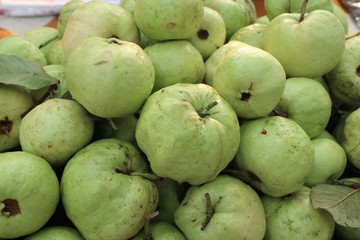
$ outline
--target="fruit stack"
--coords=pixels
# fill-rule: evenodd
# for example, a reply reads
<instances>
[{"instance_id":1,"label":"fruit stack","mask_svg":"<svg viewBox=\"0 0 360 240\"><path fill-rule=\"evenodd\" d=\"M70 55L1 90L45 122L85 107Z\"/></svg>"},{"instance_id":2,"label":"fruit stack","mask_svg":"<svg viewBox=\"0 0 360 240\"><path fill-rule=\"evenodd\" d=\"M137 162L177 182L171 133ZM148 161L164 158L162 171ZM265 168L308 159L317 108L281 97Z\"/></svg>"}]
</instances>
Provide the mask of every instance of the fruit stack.
<instances>
[{"instance_id":1,"label":"fruit stack","mask_svg":"<svg viewBox=\"0 0 360 240\"><path fill-rule=\"evenodd\" d=\"M330 0L264 0L266 15L258 18L255 5L251 0L124 0L118 5L99 0L88 1L72 0L60 12L56 28L38 27L19 35L5 37L0 42L0 239L85 239L89 240L164 239L225 239L229 240L296 239L326 240L335 239L360 239L360 35L348 35L347 14Z\"/></svg>"}]
</instances>

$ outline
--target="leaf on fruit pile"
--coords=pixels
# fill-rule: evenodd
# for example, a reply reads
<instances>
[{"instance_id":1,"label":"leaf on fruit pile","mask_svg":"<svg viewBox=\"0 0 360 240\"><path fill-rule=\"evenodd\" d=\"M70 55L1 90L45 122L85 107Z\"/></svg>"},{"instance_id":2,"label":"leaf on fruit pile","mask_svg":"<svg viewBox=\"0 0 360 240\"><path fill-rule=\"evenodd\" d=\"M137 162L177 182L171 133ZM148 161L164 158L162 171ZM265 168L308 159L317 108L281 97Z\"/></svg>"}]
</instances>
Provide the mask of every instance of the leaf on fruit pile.
<instances>
[{"instance_id":1,"label":"leaf on fruit pile","mask_svg":"<svg viewBox=\"0 0 360 240\"><path fill-rule=\"evenodd\" d=\"M336 223L340 224L340 225L359 228L360 226L360 213L359 209L360 205L360 188L355 188L347 186L326 184L318 184L312 188L310 196L312 203L313 207L317 209L322 209L327 211L331 213Z\"/></svg>"},{"instance_id":2,"label":"leaf on fruit pile","mask_svg":"<svg viewBox=\"0 0 360 240\"><path fill-rule=\"evenodd\" d=\"M57 79L53 77L46 73L42 66L35 62L18 56L8 55L0 55L0 83L18 85L34 90L49 86L57 83Z\"/></svg>"}]
</instances>

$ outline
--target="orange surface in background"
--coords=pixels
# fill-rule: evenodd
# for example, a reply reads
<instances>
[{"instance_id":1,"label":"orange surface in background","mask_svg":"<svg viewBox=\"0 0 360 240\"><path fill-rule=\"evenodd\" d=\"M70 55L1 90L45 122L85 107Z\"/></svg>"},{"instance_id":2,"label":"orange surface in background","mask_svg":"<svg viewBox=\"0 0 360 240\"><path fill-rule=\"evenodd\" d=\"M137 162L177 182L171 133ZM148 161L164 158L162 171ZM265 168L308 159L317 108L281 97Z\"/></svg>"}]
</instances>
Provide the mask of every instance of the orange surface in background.
<instances>
[{"instance_id":1,"label":"orange surface in background","mask_svg":"<svg viewBox=\"0 0 360 240\"><path fill-rule=\"evenodd\" d=\"M258 17L265 15L266 15L266 12L264 6L264 0L253 0L253 2L256 8ZM7 36L13 35L15 34L9 31L10 30L2 29L0 28L0 39ZM56 28L57 26L57 16L55 16L50 22L45 25L47 26ZM339 6L343 9L344 9L339 0L334 0L333 2Z\"/></svg>"}]
</instances>

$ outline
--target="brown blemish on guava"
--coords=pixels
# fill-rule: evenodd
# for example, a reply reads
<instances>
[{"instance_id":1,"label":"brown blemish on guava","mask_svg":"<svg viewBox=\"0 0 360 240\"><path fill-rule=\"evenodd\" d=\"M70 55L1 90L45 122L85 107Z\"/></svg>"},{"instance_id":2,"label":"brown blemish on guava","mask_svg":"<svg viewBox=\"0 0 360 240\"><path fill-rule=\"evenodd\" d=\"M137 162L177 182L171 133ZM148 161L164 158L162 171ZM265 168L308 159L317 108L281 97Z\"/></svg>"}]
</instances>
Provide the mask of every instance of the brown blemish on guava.
<instances>
[{"instance_id":1,"label":"brown blemish on guava","mask_svg":"<svg viewBox=\"0 0 360 240\"><path fill-rule=\"evenodd\" d=\"M204 29L200 29L197 33L198 37L201 39L206 40L209 36L209 35L208 31Z\"/></svg>"},{"instance_id":2,"label":"brown blemish on guava","mask_svg":"<svg viewBox=\"0 0 360 240\"><path fill-rule=\"evenodd\" d=\"M268 134L267 133L267 132L264 128L260 133L264 135Z\"/></svg>"},{"instance_id":3,"label":"brown blemish on guava","mask_svg":"<svg viewBox=\"0 0 360 240\"><path fill-rule=\"evenodd\" d=\"M356 75L360 77L360 65L359 65L356 70Z\"/></svg>"},{"instance_id":4,"label":"brown blemish on guava","mask_svg":"<svg viewBox=\"0 0 360 240\"><path fill-rule=\"evenodd\" d=\"M102 61L100 61L94 64L94 66L96 66L108 63L108 61L104 60Z\"/></svg>"},{"instance_id":5,"label":"brown blemish on guava","mask_svg":"<svg viewBox=\"0 0 360 240\"><path fill-rule=\"evenodd\" d=\"M3 209L1 209L1 214L9 217L11 216L15 216L22 213L21 212L17 199L6 199L1 202L5 205Z\"/></svg>"},{"instance_id":6,"label":"brown blemish on guava","mask_svg":"<svg viewBox=\"0 0 360 240\"><path fill-rule=\"evenodd\" d=\"M245 102L249 101L249 100L251 96L252 95L248 92L245 92L241 93L241 95L240 100L243 101L247 101Z\"/></svg>"},{"instance_id":7,"label":"brown blemish on guava","mask_svg":"<svg viewBox=\"0 0 360 240\"><path fill-rule=\"evenodd\" d=\"M10 120L8 116L5 116L3 120L0 120L0 135L4 135L9 136L13 126L13 122Z\"/></svg>"},{"instance_id":8,"label":"brown blemish on guava","mask_svg":"<svg viewBox=\"0 0 360 240\"><path fill-rule=\"evenodd\" d=\"M168 28L166 29L172 29L176 27L176 23L175 23L172 22L168 23L166 27Z\"/></svg>"}]
</instances>

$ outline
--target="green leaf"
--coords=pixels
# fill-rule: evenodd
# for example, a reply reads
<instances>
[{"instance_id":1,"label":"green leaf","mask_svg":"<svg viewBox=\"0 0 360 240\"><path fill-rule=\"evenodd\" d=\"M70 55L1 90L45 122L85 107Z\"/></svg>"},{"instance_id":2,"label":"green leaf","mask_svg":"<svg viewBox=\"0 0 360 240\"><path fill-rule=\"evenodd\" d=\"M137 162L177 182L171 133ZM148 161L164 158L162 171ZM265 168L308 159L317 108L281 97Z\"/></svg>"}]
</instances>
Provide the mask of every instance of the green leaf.
<instances>
[{"instance_id":1,"label":"green leaf","mask_svg":"<svg viewBox=\"0 0 360 240\"><path fill-rule=\"evenodd\" d=\"M57 83L59 81L46 73L42 66L35 62L18 56L10 55L4 55L0 54L0 83L18 85L34 90L49 86Z\"/></svg>"},{"instance_id":2,"label":"green leaf","mask_svg":"<svg viewBox=\"0 0 360 240\"><path fill-rule=\"evenodd\" d=\"M312 188L310 196L312 203L313 207L317 209L323 209L331 213L336 223L344 226L360 228L360 189L356 189L346 186L326 184L318 184Z\"/></svg>"}]
</instances>

